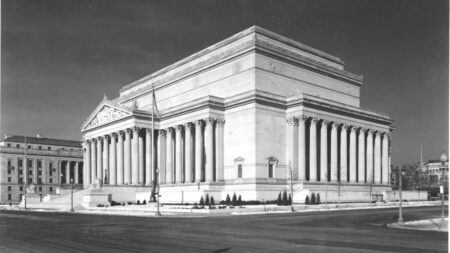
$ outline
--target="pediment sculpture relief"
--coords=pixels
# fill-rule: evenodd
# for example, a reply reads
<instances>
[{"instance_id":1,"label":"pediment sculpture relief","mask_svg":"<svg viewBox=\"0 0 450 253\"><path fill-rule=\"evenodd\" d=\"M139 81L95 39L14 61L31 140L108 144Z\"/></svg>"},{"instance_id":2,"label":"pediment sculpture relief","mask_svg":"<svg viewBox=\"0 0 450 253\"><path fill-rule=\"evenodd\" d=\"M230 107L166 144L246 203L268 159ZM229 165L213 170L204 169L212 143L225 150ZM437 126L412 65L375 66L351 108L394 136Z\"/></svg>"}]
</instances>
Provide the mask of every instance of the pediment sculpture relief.
<instances>
[{"instance_id":1,"label":"pediment sculpture relief","mask_svg":"<svg viewBox=\"0 0 450 253\"><path fill-rule=\"evenodd\" d=\"M124 111L108 106L104 106L91 121L87 126L86 128L90 128L110 122L126 116L131 114Z\"/></svg>"}]
</instances>

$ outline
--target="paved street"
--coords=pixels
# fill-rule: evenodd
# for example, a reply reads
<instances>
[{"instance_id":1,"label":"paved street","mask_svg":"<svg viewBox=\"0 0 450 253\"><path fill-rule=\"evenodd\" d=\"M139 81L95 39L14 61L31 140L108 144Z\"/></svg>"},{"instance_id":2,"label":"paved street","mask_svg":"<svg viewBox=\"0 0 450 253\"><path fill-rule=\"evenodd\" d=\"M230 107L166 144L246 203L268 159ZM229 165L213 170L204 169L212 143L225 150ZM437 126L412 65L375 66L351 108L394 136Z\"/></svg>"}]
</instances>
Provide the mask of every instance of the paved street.
<instances>
[{"instance_id":1,"label":"paved street","mask_svg":"<svg viewBox=\"0 0 450 253\"><path fill-rule=\"evenodd\" d=\"M398 209L373 209L375 210L310 213L253 215L194 218L166 217L159 218L151 217L147 218L115 216L83 215L78 214L7 211L0 211L0 252L409 252L448 252L447 233L395 229L386 227L385 224L393 222L397 216ZM404 208L404 217L406 221L440 217L440 207L424 207L420 208Z\"/></svg>"}]
</instances>

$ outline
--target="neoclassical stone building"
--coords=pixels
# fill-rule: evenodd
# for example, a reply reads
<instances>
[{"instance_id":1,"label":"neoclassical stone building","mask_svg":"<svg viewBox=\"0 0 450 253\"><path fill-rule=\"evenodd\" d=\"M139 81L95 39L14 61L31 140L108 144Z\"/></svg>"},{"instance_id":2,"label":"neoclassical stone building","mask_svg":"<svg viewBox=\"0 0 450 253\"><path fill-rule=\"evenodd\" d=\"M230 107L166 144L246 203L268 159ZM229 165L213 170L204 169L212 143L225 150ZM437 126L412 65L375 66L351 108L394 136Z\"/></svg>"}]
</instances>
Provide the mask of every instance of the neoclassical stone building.
<instances>
[{"instance_id":1,"label":"neoclassical stone building","mask_svg":"<svg viewBox=\"0 0 450 253\"><path fill-rule=\"evenodd\" d=\"M76 141L47 138L40 135L36 137L32 136L26 136L13 135L7 136L0 142L0 203L19 203L23 194L25 194L26 186L32 183L35 185L36 193L43 197L49 194L57 194L57 188L61 188L70 187L70 179L72 179L75 187L78 188L83 184L83 155L80 141Z\"/></svg>"},{"instance_id":2,"label":"neoclassical stone building","mask_svg":"<svg viewBox=\"0 0 450 253\"><path fill-rule=\"evenodd\" d=\"M360 89L364 83L362 77L344 70L344 62L336 57L261 28L254 26L122 88L119 97L112 99L105 98L86 120L82 127L84 143L84 183L86 187L96 178L101 178L115 199L138 197L149 193L157 174L150 168L158 168L162 202L196 202L202 194L209 193L218 201L235 192L245 200L275 200L279 192L290 189L290 180L292 174L296 201L303 201L305 195L314 192L335 200L339 189L341 200L367 200L369 192L381 194L389 190L390 136L393 121L387 115L360 107ZM154 89L159 114L154 115L154 130L152 133L152 93Z\"/></svg>"}]
</instances>

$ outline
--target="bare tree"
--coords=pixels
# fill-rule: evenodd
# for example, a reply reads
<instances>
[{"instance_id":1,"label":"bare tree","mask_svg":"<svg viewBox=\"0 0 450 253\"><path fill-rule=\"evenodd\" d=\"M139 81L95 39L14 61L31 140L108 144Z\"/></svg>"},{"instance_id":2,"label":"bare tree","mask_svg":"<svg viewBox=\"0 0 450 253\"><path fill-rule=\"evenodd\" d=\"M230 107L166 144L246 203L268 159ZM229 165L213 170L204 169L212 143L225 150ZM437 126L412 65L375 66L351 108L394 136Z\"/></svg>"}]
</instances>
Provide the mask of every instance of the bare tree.
<instances>
[{"instance_id":1,"label":"bare tree","mask_svg":"<svg viewBox=\"0 0 450 253\"><path fill-rule=\"evenodd\" d=\"M291 199L291 209L292 213L294 210L294 192L293 187L295 178L297 174L297 172L292 168L291 163L290 161L288 166L289 178L290 183Z\"/></svg>"},{"instance_id":2,"label":"bare tree","mask_svg":"<svg viewBox=\"0 0 450 253\"><path fill-rule=\"evenodd\" d=\"M338 187L338 203L340 206L341 200L341 189L342 183L347 177L346 178L347 171L345 167L341 167L340 170L341 171L336 171L335 175L337 179ZM338 173L339 172L341 173Z\"/></svg>"}]
</instances>

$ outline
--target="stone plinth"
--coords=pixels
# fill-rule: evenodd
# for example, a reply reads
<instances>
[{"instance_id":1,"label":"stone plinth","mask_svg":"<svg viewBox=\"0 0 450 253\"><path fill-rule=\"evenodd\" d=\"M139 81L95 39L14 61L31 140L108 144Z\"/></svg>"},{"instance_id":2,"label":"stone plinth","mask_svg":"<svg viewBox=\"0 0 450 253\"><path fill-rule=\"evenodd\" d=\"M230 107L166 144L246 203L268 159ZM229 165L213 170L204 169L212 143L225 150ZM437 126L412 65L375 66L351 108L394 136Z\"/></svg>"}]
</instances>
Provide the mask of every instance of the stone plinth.
<instances>
[{"instance_id":1,"label":"stone plinth","mask_svg":"<svg viewBox=\"0 0 450 253\"><path fill-rule=\"evenodd\" d=\"M109 205L112 200L112 194L99 190L93 190L83 195L83 205L87 207L96 207L99 205Z\"/></svg>"},{"instance_id":2,"label":"stone plinth","mask_svg":"<svg viewBox=\"0 0 450 253\"><path fill-rule=\"evenodd\" d=\"M41 202L41 196L39 194L33 193L27 193L23 196L22 197L22 203L20 204L24 204L25 199L23 198L27 198L26 199L27 204L40 204Z\"/></svg>"}]
</instances>

